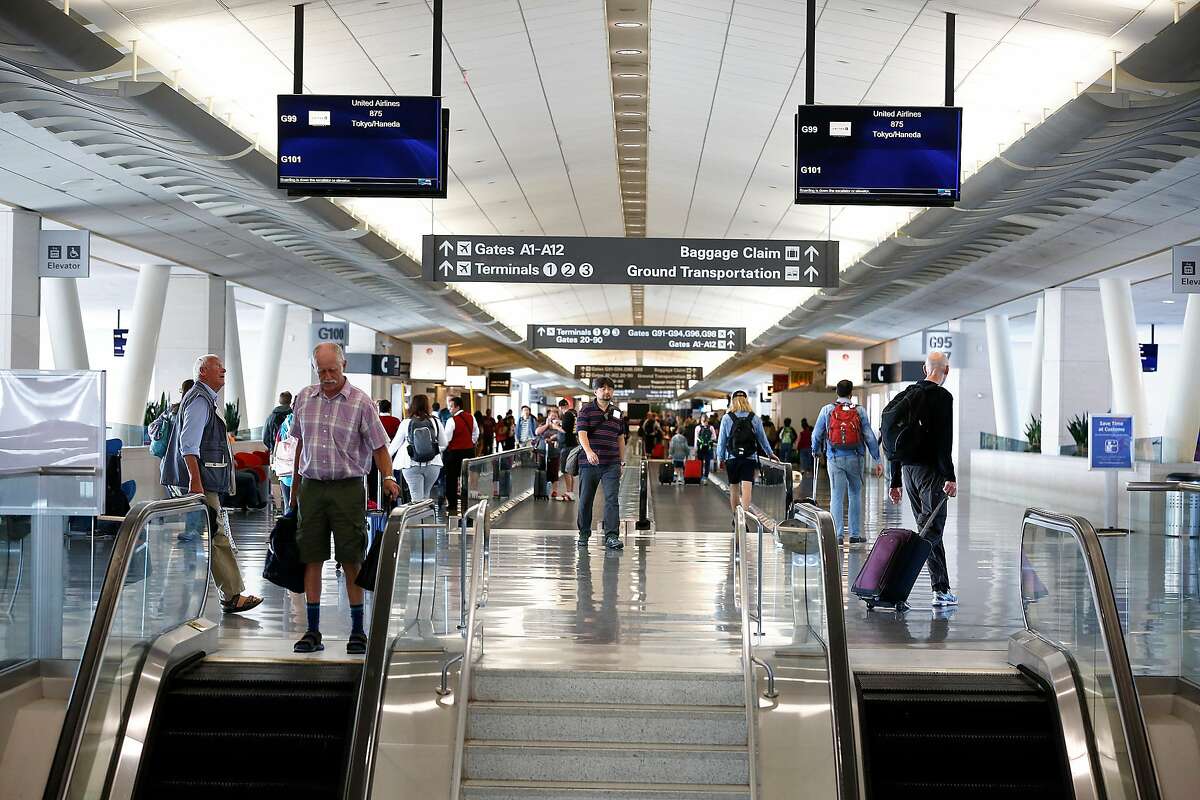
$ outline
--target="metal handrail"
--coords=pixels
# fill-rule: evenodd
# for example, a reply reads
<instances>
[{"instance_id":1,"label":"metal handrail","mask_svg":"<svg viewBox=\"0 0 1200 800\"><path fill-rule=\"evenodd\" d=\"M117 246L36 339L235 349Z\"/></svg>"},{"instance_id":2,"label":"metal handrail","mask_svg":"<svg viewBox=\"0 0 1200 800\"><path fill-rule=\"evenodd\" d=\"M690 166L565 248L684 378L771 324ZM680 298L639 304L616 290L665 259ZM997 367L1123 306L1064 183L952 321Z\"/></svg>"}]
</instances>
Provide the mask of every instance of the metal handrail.
<instances>
[{"instance_id":1,"label":"metal handrail","mask_svg":"<svg viewBox=\"0 0 1200 800\"><path fill-rule=\"evenodd\" d=\"M17 477L29 475L48 476L77 476L82 477L98 475L101 470L97 467L75 466L55 466L51 465L34 467L9 469L0 467L0 477Z\"/></svg>"},{"instance_id":2,"label":"metal handrail","mask_svg":"<svg viewBox=\"0 0 1200 800\"><path fill-rule=\"evenodd\" d=\"M399 553L411 519L423 518L437 510L435 501L427 499L394 508L389 515L380 543L368 646L363 668L349 750L351 755L345 781L344 798L368 798L378 744L379 719L383 693L393 646L390 631L395 579L398 568Z\"/></svg>"},{"instance_id":3,"label":"metal handrail","mask_svg":"<svg viewBox=\"0 0 1200 800\"><path fill-rule=\"evenodd\" d=\"M750 596L749 578L745 563L747 549L746 512L740 505L735 512L735 586L740 598L742 641L742 662L744 670L744 698L746 705L748 728L747 734L750 800L757 800L757 751L755 714L758 702L756 686L757 678L754 666L755 662L752 651L749 608Z\"/></svg>"},{"instance_id":4,"label":"metal handrail","mask_svg":"<svg viewBox=\"0 0 1200 800\"><path fill-rule=\"evenodd\" d=\"M760 465L765 463L784 470L785 502L784 508L792 508L794 501L794 492L792 470L792 463L780 461L768 456L764 456L760 454L759 459Z\"/></svg>"},{"instance_id":5,"label":"metal handrail","mask_svg":"<svg viewBox=\"0 0 1200 800\"><path fill-rule=\"evenodd\" d=\"M1074 537L1082 552L1093 602L1096 608L1101 635L1112 672L1117 705L1128 750L1139 800L1161 800L1153 754L1129 660L1113 588L1100 541L1091 523L1083 517L1030 508L1025 513L1022 528L1022 539L1027 526L1034 525L1070 534ZM1027 607L1022 611L1026 630L1060 649L1062 645L1044 636L1031 625Z\"/></svg>"},{"instance_id":6,"label":"metal handrail","mask_svg":"<svg viewBox=\"0 0 1200 800\"><path fill-rule=\"evenodd\" d=\"M1179 491L1182 485L1179 481L1131 481L1126 483L1126 492L1158 492Z\"/></svg>"},{"instance_id":7,"label":"metal handrail","mask_svg":"<svg viewBox=\"0 0 1200 800\"><path fill-rule=\"evenodd\" d=\"M858 800L858 777L857 748L853 714L854 692L852 672L850 667L840 566L841 549L837 546L834 521L830 513L815 506L802 503L791 506L793 516L800 516L816 530L823 585L828 634L825 646L830 672L830 693L836 767L838 771L840 800Z\"/></svg>"},{"instance_id":8,"label":"metal handrail","mask_svg":"<svg viewBox=\"0 0 1200 800\"><path fill-rule=\"evenodd\" d=\"M490 546L491 516L488 512L488 503L486 498L480 502L476 516L475 537L472 547L469 613L467 625L463 632L464 644L459 675L459 688L455 697L456 717L455 749L452 766L450 798L460 798L461 792L467 720L468 698L475 651L475 640L477 631L481 633L482 621L477 619L477 612L480 606L486 603L488 581L490 573Z\"/></svg>"},{"instance_id":9,"label":"metal handrail","mask_svg":"<svg viewBox=\"0 0 1200 800\"><path fill-rule=\"evenodd\" d=\"M1190 482L1179 482L1178 487L1179 491L1193 492L1200 492L1200 483Z\"/></svg>"},{"instance_id":10,"label":"metal handrail","mask_svg":"<svg viewBox=\"0 0 1200 800\"><path fill-rule=\"evenodd\" d=\"M522 453L533 453L538 450L534 445L530 444L508 450L500 451L490 454L470 458L463 461L460 479L461 486L457 489L460 493L460 507L465 508L469 500L469 479L471 467L489 461L499 461L505 458L510 458Z\"/></svg>"},{"instance_id":11,"label":"metal handrail","mask_svg":"<svg viewBox=\"0 0 1200 800\"><path fill-rule=\"evenodd\" d=\"M59 800L64 797L70 785L84 733L84 724L93 702L99 679L102 660L133 553L142 530L151 518L168 513L208 509L202 494L190 494L182 497L144 501L135 505L125 517L116 535L86 643L76 675L43 796L43 800ZM208 590L206 580L199 608L203 611ZM210 515L205 513L205 527L210 525ZM211 543L211 528L207 537Z\"/></svg>"}]
</instances>

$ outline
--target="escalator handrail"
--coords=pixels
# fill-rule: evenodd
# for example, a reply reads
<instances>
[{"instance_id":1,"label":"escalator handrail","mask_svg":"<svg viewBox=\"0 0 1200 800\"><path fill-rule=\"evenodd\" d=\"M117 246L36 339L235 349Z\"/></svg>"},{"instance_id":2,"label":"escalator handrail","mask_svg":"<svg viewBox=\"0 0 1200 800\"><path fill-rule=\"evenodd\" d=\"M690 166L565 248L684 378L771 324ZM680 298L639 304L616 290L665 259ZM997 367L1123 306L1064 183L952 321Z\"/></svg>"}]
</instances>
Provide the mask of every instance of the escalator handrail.
<instances>
[{"instance_id":1,"label":"escalator handrail","mask_svg":"<svg viewBox=\"0 0 1200 800\"><path fill-rule=\"evenodd\" d=\"M1114 592L1099 537L1090 521L1083 517L1028 507L1023 518L1022 533L1031 524L1049 528L1070 534L1074 537L1082 552L1090 590L1096 610L1104 645L1112 672L1117 705L1128 750L1139 800L1161 800L1154 759L1127 650ZM1026 630L1063 649L1063 645L1044 636L1030 624L1027 607L1022 613Z\"/></svg>"},{"instance_id":2,"label":"escalator handrail","mask_svg":"<svg viewBox=\"0 0 1200 800\"><path fill-rule=\"evenodd\" d=\"M749 756L749 770L748 779L750 800L757 800L757 763L756 722L755 715L758 699L749 610L752 596L746 561L748 557L747 515L745 509L739 505L735 513L735 557L734 561L735 577L735 596L739 596L741 631L741 653L744 672L745 700L748 717L747 742Z\"/></svg>"},{"instance_id":3,"label":"escalator handrail","mask_svg":"<svg viewBox=\"0 0 1200 800\"><path fill-rule=\"evenodd\" d=\"M87 640L72 687L64 719L42 800L61 800L69 787L84 732L84 725L95 695L102 661L123 587L137 542L143 528L152 517L169 513L208 509L202 494L191 494L181 497L138 502L125 517L116 536L95 609ZM210 516L205 513L206 538L211 543ZM207 580L199 603L202 614L207 594Z\"/></svg>"},{"instance_id":4,"label":"escalator handrail","mask_svg":"<svg viewBox=\"0 0 1200 800\"><path fill-rule=\"evenodd\" d=\"M531 443L508 450L498 451L490 454L464 459L461 470L460 486L455 489L460 492L461 507L465 508L469 498L469 476L472 468L489 461L498 462L506 458L510 458L525 453L536 453L539 449Z\"/></svg>"},{"instance_id":5,"label":"escalator handrail","mask_svg":"<svg viewBox=\"0 0 1200 800\"><path fill-rule=\"evenodd\" d=\"M800 503L792 506L792 517L799 516L813 527L817 534L828 635L825 645L830 673L830 694L836 765L838 772L840 800L858 800L858 768L853 706L854 688L849 659L841 575L841 550L837 545L835 523L830 513L814 505Z\"/></svg>"},{"instance_id":6,"label":"escalator handrail","mask_svg":"<svg viewBox=\"0 0 1200 800\"><path fill-rule=\"evenodd\" d=\"M785 503L783 508L790 509L794 506L793 468L791 463L777 460L771 457L759 454L759 459L760 465L764 463L784 471Z\"/></svg>"},{"instance_id":7,"label":"escalator handrail","mask_svg":"<svg viewBox=\"0 0 1200 800\"><path fill-rule=\"evenodd\" d=\"M471 676L476 655L475 642L477 632L482 636L482 620L477 619L477 610L487 602L487 587L490 575L490 549L491 515L488 508L488 501L485 497L476 507L478 510L475 519L476 534L472 545L470 590L468 606L469 610L467 624L463 631L464 647L459 676L459 689L454 699L456 712L454 750L452 761L451 786L450 798L460 798L463 772Z\"/></svg>"},{"instance_id":8,"label":"escalator handrail","mask_svg":"<svg viewBox=\"0 0 1200 800\"><path fill-rule=\"evenodd\" d=\"M380 711L392 648L390 629L395 579L399 566L399 553L407 533L409 520L424 518L436 509L436 501L427 499L394 508L388 518L379 548L375 588L373 595L370 632L348 752L350 757L346 773L344 798L368 798L376 755Z\"/></svg>"}]
</instances>

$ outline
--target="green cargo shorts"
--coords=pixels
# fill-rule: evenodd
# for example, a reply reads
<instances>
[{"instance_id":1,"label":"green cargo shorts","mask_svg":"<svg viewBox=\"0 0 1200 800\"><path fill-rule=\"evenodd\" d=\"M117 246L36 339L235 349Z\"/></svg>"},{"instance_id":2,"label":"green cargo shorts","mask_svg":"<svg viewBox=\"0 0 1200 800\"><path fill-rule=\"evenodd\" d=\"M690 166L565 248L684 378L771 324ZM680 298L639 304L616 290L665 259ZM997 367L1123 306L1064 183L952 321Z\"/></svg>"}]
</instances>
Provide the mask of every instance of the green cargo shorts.
<instances>
[{"instance_id":1,"label":"green cargo shorts","mask_svg":"<svg viewBox=\"0 0 1200 800\"><path fill-rule=\"evenodd\" d=\"M341 564L360 564L364 561L367 546L366 527L366 498L363 478L324 481L302 478L298 503L297 544L301 561L305 563L325 562L330 556L330 533L333 537L335 558Z\"/></svg>"}]
</instances>

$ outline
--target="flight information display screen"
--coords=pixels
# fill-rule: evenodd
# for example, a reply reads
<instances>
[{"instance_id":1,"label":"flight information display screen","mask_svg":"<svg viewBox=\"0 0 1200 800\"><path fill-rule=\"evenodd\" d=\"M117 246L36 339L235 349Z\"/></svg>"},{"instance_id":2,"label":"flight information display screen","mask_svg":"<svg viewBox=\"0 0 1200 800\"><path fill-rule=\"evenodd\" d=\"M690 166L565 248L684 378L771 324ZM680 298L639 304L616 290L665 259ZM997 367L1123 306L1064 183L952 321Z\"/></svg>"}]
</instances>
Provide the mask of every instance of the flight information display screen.
<instances>
[{"instance_id":1,"label":"flight information display screen","mask_svg":"<svg viewBox=\"0 0 1200 800\"><path fill-rule=\"evenodd\" d=\"M278 96L278 187L295 193L310 194L415 197L444 196L446 126L440 97L396 96L282 95Z\"/></svg>"},{"instance_id":2,"label":"flight information display screen","mask_svg":"<svg viewBox=\"0 0 1200 800\"><path fill-rule=\"evenodd\" d=\"M958 107L806 106L801 106L796 117L796 204L934 206L948 206L960 199L962 110Z\"/></svg>"}]
</instances>

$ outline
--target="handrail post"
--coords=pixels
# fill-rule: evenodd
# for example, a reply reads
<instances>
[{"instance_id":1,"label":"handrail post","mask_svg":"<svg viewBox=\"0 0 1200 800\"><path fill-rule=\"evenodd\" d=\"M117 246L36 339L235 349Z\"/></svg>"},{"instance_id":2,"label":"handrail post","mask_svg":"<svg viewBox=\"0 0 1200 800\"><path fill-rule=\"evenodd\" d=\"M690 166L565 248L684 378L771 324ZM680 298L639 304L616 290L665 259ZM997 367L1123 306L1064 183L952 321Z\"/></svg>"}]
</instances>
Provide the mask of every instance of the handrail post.
<instances>
[{"instance_id":1,"label":"handrail post","mask_svg":"<svg viewBox=\"0 0 1200 800\"><path fill-rule=\"evenodd\" d=\"M466 584L467 556L466 550L467 542L467 525L468 515L465 508L459 522L460 534L460 545L459 549L460 559L460 577L459 581L460 595L460 621L457 627L460 631L466 628L468 614Z\"/></svg>"},{"instance_id":2,"label":"handrail post","mask_svg":"<svg viewBox=\"0 0 1200 800\"><path fill-rule=\"evenodd\" d=\"M647 462L644 458L641 462L639 478L639 517L635 525L636 530L648 530L652 527L648 515L648 475Z\"/></svg>"},{"instance_id":3,"label":"handrail post","mask_svg":"<svg viewBox=\"0 0 1200 800\"><path fill-rule=\"evenodd\" d=\"M757 635L760 637L764 636L763 627L763 548L765 527L761 519L756 518L758 529L758 545L756 581L757 585Z\"/></svg>"}]
</instances>

